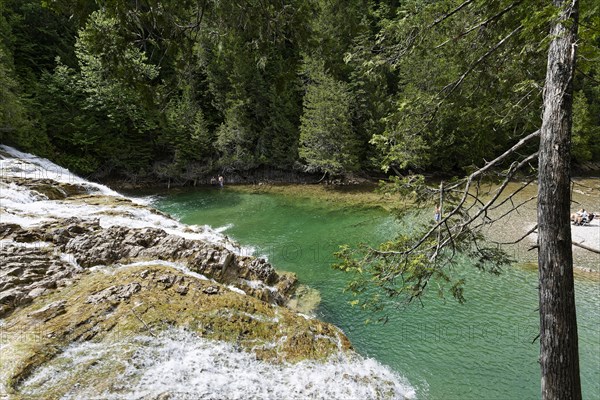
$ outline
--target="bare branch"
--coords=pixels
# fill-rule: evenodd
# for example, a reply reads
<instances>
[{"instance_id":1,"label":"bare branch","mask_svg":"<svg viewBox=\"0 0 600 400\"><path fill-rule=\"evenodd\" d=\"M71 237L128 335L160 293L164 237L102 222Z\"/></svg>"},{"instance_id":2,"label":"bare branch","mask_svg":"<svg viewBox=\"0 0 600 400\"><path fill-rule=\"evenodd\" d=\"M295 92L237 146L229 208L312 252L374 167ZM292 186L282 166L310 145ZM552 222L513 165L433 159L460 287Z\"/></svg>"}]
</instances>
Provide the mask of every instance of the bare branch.
<instances>
[{"instance_id":1,"label":"bare branch","mask_svg":"<svg viewBox=\"0 0 600 400\"><path fill-rule=\"evenodd\" d=\"M471 174L467 178L460 181L445 190L450 190L460 186L466 181L469 182L478 176L483 174L502 161L508 157L514 154L518 149L522 147L530 140L535 137L539 137L540 131L536 129L536 131L528 135L520 140L515 145L499 156L495 159L489 162L484 166Z\"/></svg>"},{"instance_id":2,"label":"bare branch","mask_svg":"<svg viewBox=\"0 0 600 400\"><path fill-rule=\"evenodd\" d=\"M531 197L515 206L515 205L509 210L507 212L496 218L495 218L493 222L496 222L516 211L521 207L526 204L536 199L537 199L537 195Z\"/></svg>"},{"instance_id":3,"label":"bare branch","mask_svg":"<svg viewBox=\"0 0 600 400\"><path fill-rule=\"evenodd\" d=\"M513 163L503 183L499 188L494 196L474 215L461 224L457 225L458 233L454 236L458 236L470 225L493 205L502 193L514 175L522 166L526 164L533 159L537 157L537 151L519 163ZM462 205L465 202L463 201L457 205L453 211L457 211ZM451 241L448 239L446 239L442 246L443 247L447 245ZM467 186L464 191L468 190L468 184ZM464 195L463 200L467 197ZM482 225L481 223L478 227Z\"/></svg>"},{"instance_id":4,"label":"bare branch","mask_svg":"<svg viewBox=\"0 0 600 400\"><path fill-rule=\"evenodd\" d=\"M538 227L537 223L535 226L528 231L521 237L518 239L514 241L508 242L493 242L500 245L511 245L516 244L520 242L533 233L536 233L536 231ZM600 249L597 249L583 244L583 242L578 242L572 241L572 245L578 247L582 248L591 252L598 254L600 254ZM537 246L533 246L530 250L539 247Z\"/></svg>"},{"instance_id":5,"label":"bare branch","mask_svg":"<svg viewBox=\"0 0 600 400\"><path fill-rule=\"evenodd\" d=\"M506 203L508 201L512 201L513 197L515 196L535 181L535 179L531 179L522 186L516 190L508 197L504 200L490 209L490 211L492 211L500 207Z\"/></svg>"},{"instance_id":6,"label":"bare branch","mask_svg":"<svg viewBox=\"0 0 600 400\"><path fill-rule=\"evenodd\" d=\"M437 255L442 248L455 241L465 230L465 229L490 208L497 200L516 172L525 165L537 157L537 152L518 163L513 163L506 176L504 181L495 194L477 213L467 218L462 222L452 227L455 232L453 237L451 235L436 246L438 250L433 255ZM442 218L440 222L436 224L426 233L412 246L408 250L400 251L383 251L370 248L370 253L377 256L398 255L407 255L414 252L427 240L428 240L435 231L441 228L442 224L446 224L453 217L461 212L462 208L466 201L472 180L481 174L482 170L490 168L490 162L485 167L471 174L467 180L463 192L463 196L456 206L449 212L447 216ZM534 135L537 131L528 136Z\"/></svg>"},{"instance_id":7,"label":"bare branch","mask_svg":"<svg viewBox=\"0 0 600 400\"><path fill-rule=\"evenodd\" d=\"M467 6L473 2L473 0L466 0L466 1L453 10L437 19L430 25L429 24L428 29L433 27L444 21L461 10L462 9Z\"/></svg>"},{"instance_id":8,"label":"bare branch","mask_svg":"<svg viewBox=\"0 0 600 400\"><path fill-rule=\"evenodd\" d=\"M442 89L442 92L449 89L443 99L446 99L464 80L475 68L479 64L493 53L515 34L522 29L522 25L520 25L497 43L490 49L469 66L469 68L453 83L446 86Z\"/></svg>"},{"instance_id":9,"label":"bare branch","mask_svg":"<svg viewBox=\"0 0 600 400\"><path fill-rule=\"evenodd\" d=\"M596 249L582 244L582 242L578 243L573 241L572 244L573 245L577 247L579 247L597 254L600 254L600 249Z\"/></svg>"},{"instance_id":10,"label":"bare branch","mask_svg":"<svg viewBox=\"0 0 600 400\"><path fill-rule=\"evenodd\" d=\"M520 242L533 233L537 230L538 225L536 223L536 225L521 237L518 239L514 241L510 242L493 242L500 245L511 245L516 244Z\"/></svg>"},{"instance_id":11,"label":"bare branch","mask_svg":"<svg viewBox=\"0 0 600 400\"><path fill-rule=\"evenodd\" d=\"M583 184L583 183L571 180L571 182L573 185L574 186L580 186L587 189L592 189L592 190L596 189L596 188Z\"/></svg>"},{"instance_id":12,"label":"bare branch","mask_svg":"<svg viewBox=\"0 0 600 400\"><path fill-rule=\"evenodd\" d=\"M479 28L488 24L496 19L500 18L503 15L518 5L522 3L522 1L518 1L511 4L507 7L496 14L481 22L473 26L465 31L460 33L457 37L448 39L435 47L434 49L437 49L443 46L452 40L456 40L467 35L473 31Z\"/></svg>"}]
</instances>

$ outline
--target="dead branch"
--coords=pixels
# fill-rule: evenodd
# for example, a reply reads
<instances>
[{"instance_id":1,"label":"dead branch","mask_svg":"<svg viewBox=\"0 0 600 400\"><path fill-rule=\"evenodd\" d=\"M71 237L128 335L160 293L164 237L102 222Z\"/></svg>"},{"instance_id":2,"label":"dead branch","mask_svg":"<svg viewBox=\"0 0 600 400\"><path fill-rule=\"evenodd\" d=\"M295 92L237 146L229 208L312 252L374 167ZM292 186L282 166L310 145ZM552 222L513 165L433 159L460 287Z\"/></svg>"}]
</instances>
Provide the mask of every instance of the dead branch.
<instances>
[{"instance_id":1,"label":"dead branch","mask_svg":"<svg viewBox=\"0 0 600 400\"><path fill-rule=\"evenodd\" d=\"M471 174L466 178L447 188L444 190L451 190L456 188L460 186L465 182L469 182L486 172L499 163L508 157L514 154L518 149L522 147L530 140L535 137L539 137L541 131L537 130L536 131L528 135L520 140L515 145L499 156L495 159L489 162L481 168Z\"/></svg>"},{"instance_id":2,"label":"dead branch","mask_svg":"<svg viewBox=\"0 0 600 400\"><path fill-rule=\"evenodd\" d=\"M517 211L521 207L526 204L536 199L537 199L537 194L536 196L532 196L526 200L513 207L509 210L500 216L494 219L493 222L496 222L511 214L512 212Z\"/></svg>"},{"instance_id":3,"label":"dead branch","mask_svg":"<svg viewBox=\"0 0 600 400\"><path fill-rule=\"evenodd\" d=\"M519 163L513 163L504 181L495 194L476 214L472 216L462 223L457 226L458 234L455 234L455 238L461 235L463 231L476 220L493 205L500 196L514 175L522 166L527 164L528 162L537 157L538 153L536 152ZM453 211L457 211L461 207L464 202L458 204ZM447 238L442 245L443 248L445 246L451 241ZM463 200L467 197L465 196Z\"/></svg>"},{"instance_id":4,"label":"dead branch","mask_svg":"<svg viewBox=\"0 0 600 400\"><path fill-rule=\"evenodd\" d=\"M438 249L442 249L450 243L456 241L462 234L469 225L470 225L493 205L497 200L511 180L515 173L521 168L537 157L538 153L536 152L518 163L514 162L507 173L504 181L491 199L472 216L468 217L462 222L452 227L455 232L453 237L451 235L438 245ZM466 201L472 180L481 174L483 170L491 168L492 163L496 162L501 156L492 161L479 170L471 174L468 179L463 190L463 196L456 206L449 212L447 216L442 218L440 222L436 224L415 243L412 247L407 250L401 251L383 251L370 248L371 254L380 255L407 255L413 252L421 246L424 242L430 238L433 233L446 223L454 216L461 213L462 208ZM535 134L540 132L537 131L528 136L531 137ZM434 254L438 254L437 250Z\"/></svg>"},{"instance_id":5,"label":"dead branch","mask_svg":"<svg viewBox=\"0 0 600 400\"><path fill-rule=\"evenodd\" d=\"M584 188L593 190L597 188L595 188L581 183L582 182L577 182L573 180L571 180L572 185L575 186L580 186Z\"/></svg>"},{"instance_id":6,"label":"dead branch","mask_svg":"<svg viewBox=\"0 0 600 400\"><path fill-rule=\"evenodd\" d=\"M490 49L469 66L469 67L455 82L445 86L441 91L442 92L449 89L446 93L442 100L445 100L464 80L475 68L478 65L493 53L515 34L522 29L522 25L520 25L497 43Z\"/></svg>"},{"instance_id":7,"label":"dead branch","mask_svg":"<svg viewBox=\"0 0 600 400\"><path fill-rule=\"evenodd\" d=\"M492 211L500 207L506 203L506 202L510 201L512 202L513 197L519 193L535 181L535 179L531 179L522 186L516 190L508 197L504 200L490 209L490 211Z\"/></svg>"},{"instance_id":8,"label":"dead branch","mask_svg":"<svg viewBox=\"0 0 600 400\"><path fill-rule=\"evenodd\" d=\"M533 233L537 230L538 225L536 223L536 225L521 237L518 239L514 241L510 242L493 242L500 245L511 245L516 244L520 242Z\"/></svg>"},{"instance_id":9,"label":"dead branch","mask_svg":"<svg viewBox=\"0 0 600 400\"><path fill-rule=\"evenodd\" d=\"M516 244L520 242L530 235L534 233L538 233L536 231L538 227L537 223L536 225L521 237L518 239L514 241L508 242L493 242L500 245L511 245ZM572 245L578 247L582 248L591 252L598 254L600 254L600 249L597 249L583 244L583 242L578 242L572 241ZM531 250L538 247L539 246L533 246L533 247L529 249Z\"/></svg>"},{"instance_id":10,"label":"dead branch","mask_svg":"<svg viewBox=\"0 0 600 400\"><path fill-rule=\"evenodd\" d=\"M456 40L467 35L473 31L483 26L487 25L494 20L499 18L512 9L521 3L523 1L518 1L511 4L507 7L496 14L481 22L473 26L465 31L460 33L457 37L448 39L442 43L436 46L434 49L437 49L443 46L452 40Z\"/></svg>"},{"instance_id":11,"label":"dead branch","mask_svg":"<svg viewBox=\"0 0 600 400\"><path fill-rule=\"evenodd\" d=\"M428 27L428 29L433 27L444 21L461 10L462 9L467 6L473 2L473 0L467 0L453 10L437 19L431 24Z\"/></svg>"},{"instance_id":12,"label":"dead branch","mask_svg":"<svg viewBox=\"0 0 600 400\"><path fill-rule=\"evenodd\" d=\"M578 243L573 241L572 244L573 245L577 247L579 247L597 254L600 254L600 249L596 249L582 244L582 242Z\"/></svg>"}]
</instances>

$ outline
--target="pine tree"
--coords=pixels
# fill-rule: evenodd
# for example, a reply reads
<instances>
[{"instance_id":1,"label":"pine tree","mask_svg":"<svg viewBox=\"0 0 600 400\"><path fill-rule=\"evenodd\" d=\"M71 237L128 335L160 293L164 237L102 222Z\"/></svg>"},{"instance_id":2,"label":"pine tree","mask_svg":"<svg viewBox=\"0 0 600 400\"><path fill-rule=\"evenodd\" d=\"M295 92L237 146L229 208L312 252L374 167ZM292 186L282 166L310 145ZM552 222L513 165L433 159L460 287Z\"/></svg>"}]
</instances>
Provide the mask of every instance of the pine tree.
<instances>
[{"instance_id":1,"label":"pine tree","mask_svg":"<svg viewBox=\"0 0 600 400\"><path fill-rule=\"evenodd\" d=\"M337 175L355 170L358 166L357 143L352 127L350 114L352 101L352 95L348 89L348 85L335 79L325 71L323 62L309 60L306 65L307 74L310 81L307 88L303 104L304 111L301 118L299 155L305 164L307 171L314 172L318 171L332 175Z\"/></svg>"}]
</instances>

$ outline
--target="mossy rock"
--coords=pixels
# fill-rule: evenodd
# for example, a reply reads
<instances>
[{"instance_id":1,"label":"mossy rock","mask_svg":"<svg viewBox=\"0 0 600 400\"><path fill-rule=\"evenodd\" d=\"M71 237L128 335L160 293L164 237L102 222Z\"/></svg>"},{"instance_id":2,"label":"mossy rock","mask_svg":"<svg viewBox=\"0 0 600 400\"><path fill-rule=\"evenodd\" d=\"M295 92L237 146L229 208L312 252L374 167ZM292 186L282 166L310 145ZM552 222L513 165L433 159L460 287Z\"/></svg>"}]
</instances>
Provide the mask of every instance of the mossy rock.
<instances>
[{"instance_id":1,"label":"mossy rock","mask_svg":"<svg viewBox=\"0 0 600 400\"><path fill-rule=\"evenodd\" d=\"M4 357L0 360L0 392L3 386L19 399L20 385L32 372L63 352L70 344L84 342L114 344L124 337L135 335L156 335L174 327L183 328L204 338L230 342L268 362L295 362L308 359L325 359L338 352L350 349L350 342L335 326L300 315L285 307L279 307L233 291L213 281L202 280L178 270L163 266L136 266L86 273L73 285L39 298L30 305L16 311L3 321L3 334L0 340ZM110 383L110 377L122 372L119 368L103 372L102 380ZM65 394L59 388L65 385L53 385L52 396L59 397ZM127 357L127 349L123 349L123 356ZM53 307L60 307L59 311L54 312ZM34 334L23 335L22 331Z\"/></svg>"}]
</instances>

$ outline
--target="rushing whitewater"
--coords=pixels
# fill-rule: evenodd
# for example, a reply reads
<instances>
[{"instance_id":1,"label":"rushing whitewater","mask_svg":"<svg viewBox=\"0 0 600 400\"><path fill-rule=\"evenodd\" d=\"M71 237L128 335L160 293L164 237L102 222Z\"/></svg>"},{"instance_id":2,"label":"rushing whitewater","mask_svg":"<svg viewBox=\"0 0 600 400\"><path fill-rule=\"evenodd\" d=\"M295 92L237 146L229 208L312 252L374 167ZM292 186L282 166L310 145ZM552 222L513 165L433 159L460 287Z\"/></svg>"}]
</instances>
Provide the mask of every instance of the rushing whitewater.
<instances>
[{"instance_id":1,"label":"rushing whitewater","mask_svg":"<svg viewBox=\"0 0 600 400\"><path fill-rule=\"evenodd\" d=\"M199 399L398 399L415 397L414 389L401 377L372 359L365 359L342 345L342 333L288 309L249 298L246 292L230 283L223 284L191 270L184 264L163 259L88 265L79 264L80 254L61 252L78 239L82 247L87 239L68 234L61 248L61 236L27 242L1 239L0 248L10 255L21 251L36 262L37 275L45 277L51 272L61 277L58 287L73 294L61 299L56 283L34 288L20 307L32 306L21 314L18 310L0 319L0 399L15 391L23 398L46 398L49 391L64 399ZM101 235L114 231L130 235L138 234L123 229L149 228L166 232L157 236L169 241L167 234L183 238L177 243L187 250L193 243L184 240L200 240L225 248L241 257L235 262L225 253L219 257L224 269L231 263L251 262L242 258L253 249L241 248L220 233L228 227L215 230L207 226L186 226L134 199L129 199L100 184L89 182L46 160L0 145L0 226L6 232L18 225L22 231L74 219L79 221L59 231ZM289 362L283 357L269 360L269 352L283 350L291 355L295 341L328 344L335 352L324 359ZM68 199L52 198L26 185L28 181L38 185L56 182L55 190L62 190L59 182L85 188L84 195ZM182 304L179 314L183 324L161 330L163 315L153 310L172 300L174 305ZM205 338L231 321L243 324L235 342ZM269 293L281 290L255 278L238 279L244 288ZM32 325L43 334L24 337L12 328L20 323L28 330ZM9 292L14 279L0 289L0 296L8 302L17 298ZM3 276L29 273L26 267L13 266L11 270L1 270ZM252 326L268 334L267 343L259 336L252 340ZM44 262L38 257L48 257L55 270L43 271ZM203 312L207 313L208 322L191 320ZM32 351L46 352L51 356L32 356ZM220 308L206 308L211 298ZM140 330L128 331L133 320ZM128 334L114 334L114 325ZM83 276L88 278L75 278L68 268ZM263 261L250 264L265 269ZM228 304L237 304L246 308L233 309ZM208 259L216 251L208 249ZM119 322L130 324L120 328ZM29 362L32 367L21 367Z\"/></svg>"},{"instance_id":2,"label":"rushing whitewater","mask_svg":"<svg viewBox=\"0 0 600 400\"><path fill-rule=\"evenodd\" d=\"M2 210L0 223L14 223L24 226L33 226L44 220L61 219L73 217L81 217L98 220L103 228L118 225L138 228L153 227L162 229L169 233L191 239L198 239L221 245L238 254L252 255L253 248L241 248L230 241L219 232L207 226L186 226L148 207L136 207L135 205L148 205L144 199L131 198L133 205L108 205L84 203L80 204L51 200L42 194L26 189L11 182L0 181L1 205ZM8 146L0 145L0 150L10 157L5 157L0 152L0 176L27 179L47 179L52 181L83 186L92 195L96 194L121 198L125 197L103 185L85 180L46 159L22 152Z\"/></svg>"},{"instance_id":3,"label":"rushing whitewater","mask_svg":"<svg viewBox=\"0 0 600 400\"><path fill-rule=\"evenodd\" d=\"M118 353L128 348L132 354L126 365L124 371L113 384L114 390L106 391L99 395L92 390L81 389L76 395L66 395L63 399L94 398L128 400L150 398L167 393L170 399L342 399L414 398L414 391L396 375L383 367L374 360L342 355L336 359L325 362L305 361L294 364L272 364L259 361L251 354L241 351L228 343L209 341L183 330L172 330L157 338L141 336L123 341L108 347L92 343L79 343L71 346L50 365L39 370L23 384L25 394L36 395L39 385L59 379L65 374L83 372L83 366L91 365L100 370L119 360Z\"/></svg>"}]
</instances>

